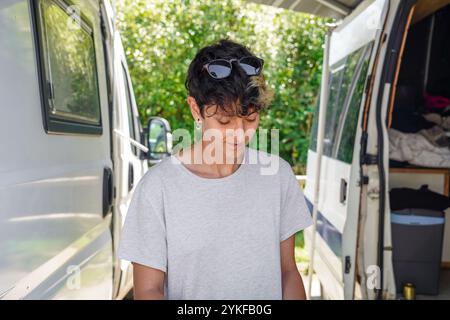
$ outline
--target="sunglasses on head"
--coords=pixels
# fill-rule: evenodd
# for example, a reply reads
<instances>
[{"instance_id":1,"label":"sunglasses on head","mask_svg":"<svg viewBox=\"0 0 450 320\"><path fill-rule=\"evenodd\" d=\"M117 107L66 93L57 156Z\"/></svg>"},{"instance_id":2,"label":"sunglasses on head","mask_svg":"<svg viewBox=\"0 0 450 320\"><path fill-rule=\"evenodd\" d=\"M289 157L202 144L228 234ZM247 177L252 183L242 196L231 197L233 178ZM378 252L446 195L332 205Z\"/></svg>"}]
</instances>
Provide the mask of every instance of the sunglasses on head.
<instances>
[{"instance_id":1,"label":"sunglasses on head","mask_svg":"<svg viewBox=\"0 0 450 320\"><path fill-rule=\"evenodd\" d=\"M243 69L248 76L254 76L259 75L262 69L265 60L252 56L247 56L239 59L232 59L228 60L224 59L216 59L209 62L203 65L203 69L206 69L208 73L212 78L217 79L222 79L227 77L232 73L233 62L238 62L239 66Z\"/></svg>"}]
</instances>

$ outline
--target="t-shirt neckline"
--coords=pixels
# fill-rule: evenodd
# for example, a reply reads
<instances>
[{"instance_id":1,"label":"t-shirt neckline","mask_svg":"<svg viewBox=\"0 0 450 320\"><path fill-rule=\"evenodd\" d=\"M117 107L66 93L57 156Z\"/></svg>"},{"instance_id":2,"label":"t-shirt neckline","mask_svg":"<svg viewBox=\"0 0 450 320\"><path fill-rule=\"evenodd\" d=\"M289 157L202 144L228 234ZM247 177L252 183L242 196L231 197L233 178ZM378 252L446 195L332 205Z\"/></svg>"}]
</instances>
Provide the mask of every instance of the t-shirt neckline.
<instances>
[{"instance_id":1,"label":"t-shirt neckline","mask_svg":"<svg viewBox=\"0 0 450 320\"><path fill-rule=\"evenodd\" d=\"M241 175L244 170L244 164L246 164L248 157L248 148L246 145L245 148L243 158L241 163L237 170L231 174L227 176L220 178L210 178L202 177L194 173L187 168L174 154L170 155L170 161L174 161L175 166L179 168L184 174L191 177L191 178L201 182L208 183L219 183L232 180L237 178Z\"/></svg>"}]
</instances>

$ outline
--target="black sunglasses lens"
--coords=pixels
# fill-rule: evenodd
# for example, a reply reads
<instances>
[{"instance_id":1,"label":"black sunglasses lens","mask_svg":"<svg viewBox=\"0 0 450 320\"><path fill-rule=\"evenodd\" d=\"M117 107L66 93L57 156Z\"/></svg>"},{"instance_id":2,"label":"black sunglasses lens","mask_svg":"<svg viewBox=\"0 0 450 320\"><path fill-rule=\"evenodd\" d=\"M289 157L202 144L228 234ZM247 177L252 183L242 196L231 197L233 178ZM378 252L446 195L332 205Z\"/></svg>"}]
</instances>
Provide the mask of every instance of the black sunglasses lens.
<instances>
[{"instance_id":1,"label":"black sunglasses lens","mask_svg":"<svg viewBox=\"0 0 450 320\"><path fill-rule=\"evenodd\" d=\"M242 58L240 61L240 65L248 75L258 75L260 72L262 68L262 62L260 59L253 57L245 57L247 58Z\"/></svg>"},{"instance_id":2,"label":"black sunglasses lens","mask_svg":"<svg viewBox=\"0 0 450 320\"><path fill-rule=\"evenodd\" d=\"M231 72L231 67L229 62L224 60L215 60L217 61L212 61L208 66L208 71L209 73L213 78L220 79L224 78L229 76Z\"/></svg>"}]
</instances>

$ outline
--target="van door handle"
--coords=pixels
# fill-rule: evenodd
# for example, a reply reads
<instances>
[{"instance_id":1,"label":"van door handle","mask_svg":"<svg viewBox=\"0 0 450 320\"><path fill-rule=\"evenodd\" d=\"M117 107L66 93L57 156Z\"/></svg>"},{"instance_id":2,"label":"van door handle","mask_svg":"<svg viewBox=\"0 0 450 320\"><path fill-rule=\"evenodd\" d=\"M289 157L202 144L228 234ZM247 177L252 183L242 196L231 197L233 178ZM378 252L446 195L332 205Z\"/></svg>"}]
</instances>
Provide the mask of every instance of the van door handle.
<instances>
[{"instance_id":1,"label":"van door handle","mask_svg":"<svg viewBox=\"0 0 450 320\"><path fill-rule=\"evenodd\" d=\"M345 179L341 178L340 189L340 201L341 203L345 203L346 199L347 191L347 183Z\"/></svg>"},{"instance_id":2,"label":"van door handle","mask_svg":"<svg viewBox=\"0 0 450 320\"><path fill-rule=\"evenodd\" d=\"M104 218L112 208L113 198L113 172L111 168L107 167L105 167L103 171L103 197L102 201L103 211L102 213Z\"/></svg>"},{"instance_id":3,"label":"van door handle","mask_svg":"<svg viewBox=\"0 0 450 320\"><path fill-rule=\"evenodd\" d=\"M131 191L134 185L134 168L132 163L129 163L128 178L128 191Z\"/></svg>"}]
</instances>

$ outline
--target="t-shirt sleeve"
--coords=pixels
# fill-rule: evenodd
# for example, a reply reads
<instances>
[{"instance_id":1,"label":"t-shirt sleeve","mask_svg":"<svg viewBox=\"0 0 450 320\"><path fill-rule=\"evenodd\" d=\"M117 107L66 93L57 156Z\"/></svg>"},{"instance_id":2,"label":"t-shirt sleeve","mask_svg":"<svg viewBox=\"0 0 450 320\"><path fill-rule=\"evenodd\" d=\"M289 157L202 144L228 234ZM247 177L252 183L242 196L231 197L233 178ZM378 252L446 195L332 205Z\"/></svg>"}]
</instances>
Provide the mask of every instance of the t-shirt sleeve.
<instances>
[{"instance_id":1,"label":"t-shirt sleeve","mask_svg":"<svg viewBox=\"0 0 450 320\"><path fill-rule=\"evenodd\" d=\"M282 180L285 181L285 186L281 188L283 193L281 196L282 200L280 218L280 241L284 241L296 233L310 226L313 222L303 193L292 169L288 163L286 170L287 172Z\"/></svg>"},{"instance_id":2,"label":"t-shirt sleeve","mask_svg":"<svg viewBox=\"0 0 450 320\"><path fill-rule=\"evenodd\" d=\"M140 264L167 272L167 249L166 232L161 195L161 190L158 190L158 177L154 176L144 176L136 186L129 207L125 220L119 244L118 254L119 258Z\"/></svg>"}]
</instances>

